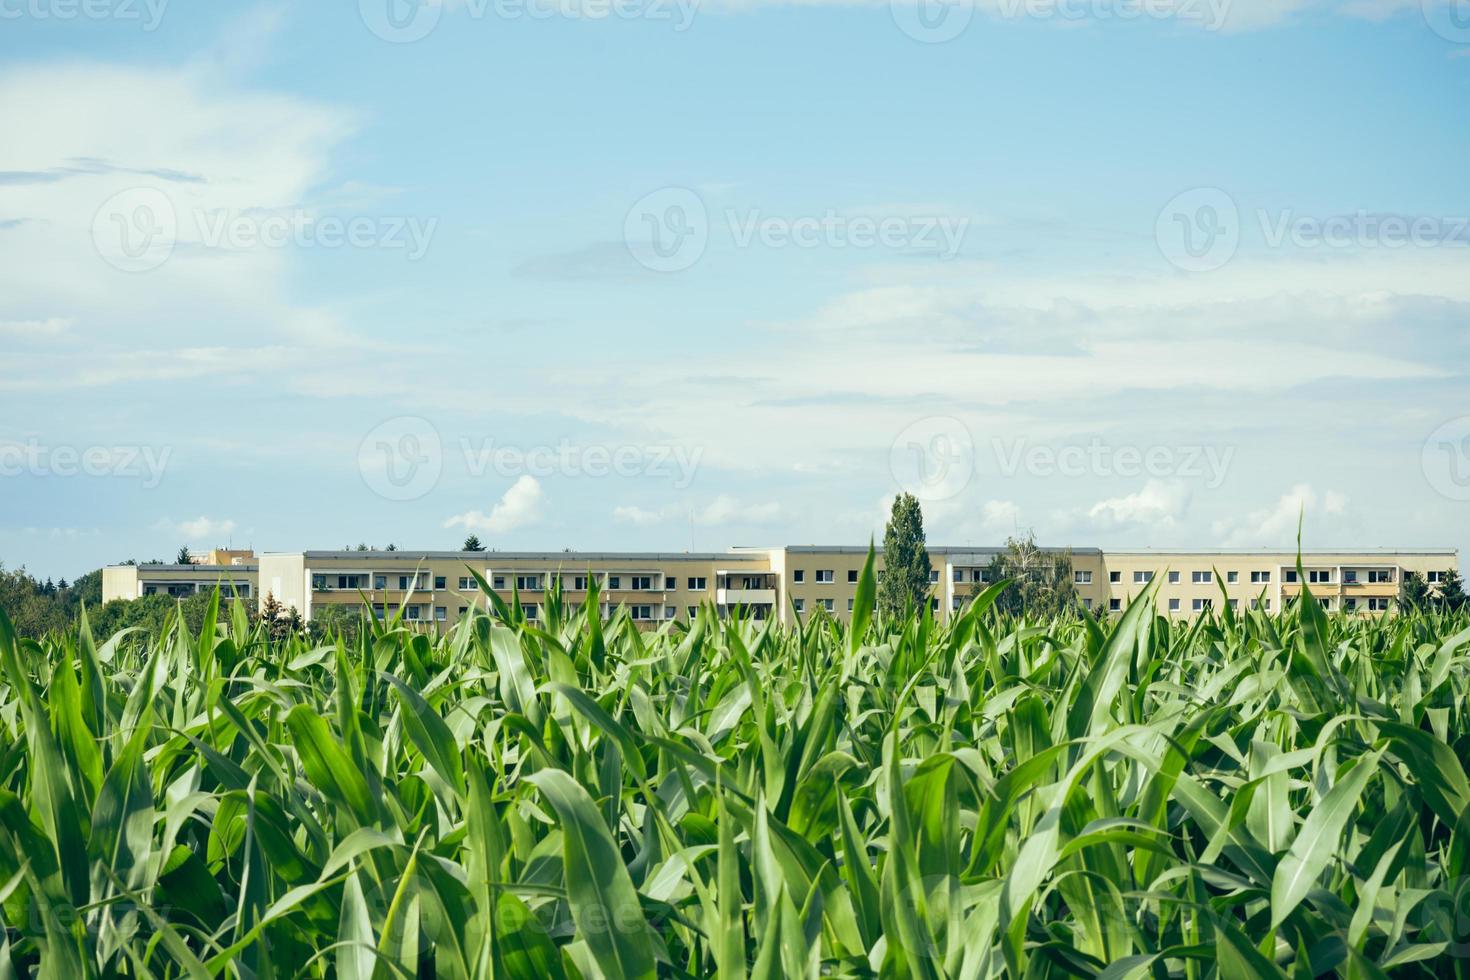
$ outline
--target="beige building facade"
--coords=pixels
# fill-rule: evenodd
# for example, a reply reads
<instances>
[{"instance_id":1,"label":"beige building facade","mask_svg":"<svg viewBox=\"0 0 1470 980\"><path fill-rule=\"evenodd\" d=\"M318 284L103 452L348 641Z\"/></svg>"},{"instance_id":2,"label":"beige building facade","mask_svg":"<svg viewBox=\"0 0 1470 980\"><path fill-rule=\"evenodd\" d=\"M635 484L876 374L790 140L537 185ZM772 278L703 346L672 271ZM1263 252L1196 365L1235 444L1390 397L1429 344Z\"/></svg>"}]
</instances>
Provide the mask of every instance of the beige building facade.
<instances>
[{"instance_id":1,"label":"beige building facade","mask_svg":"<svg viewBox=\"0 0 1470 980\"><path fill-rule=\"evenodd\" d=\"M652 627L671 620L687 621L701 604L710 603L723 615L740 608L760 620L773 618L788 624L821 612L845 622L852 613L866 546L789 546L777 548L739 548L720 553L594 553L572 552L313 551L261 554L253 592L262 604L269 595L311 619L330 606L360 608L365 600L379 616L403 609L406 620L448 627L475 605L489 605L474 572L505 601L518 593L530 616L540 616L550 582L559 576L564 603L581 604L595 579L603 614L625 605L634 620ZM1097 615L1122 612L1155 578L1160 582L1155 599L1160 614L1188 617L1228 604L1237 609L1260 607L1277 612L1306 583L1331 611L1370 614L1390 610L1406 573L1416 572L1433 585L1460 563L1453 549L1309 552L1303 555L1304 575L1297 575L1295 552L1173 551L1109 552L1081 549L1044 549L1042 560L1070 555L1073 579L1080 601ZM947 618L990 585L989 568L999 549L931 547L931 606L941 619Z\"/></svg>"},{"instance_id":2,"label":"beige building facade","mask_svg":"<svg viewBox=\"0 0 1470 980\"><path fill-rule=\"evenodd\" d=\"M219 586L223 597L235 596L243 600L257 599L258 567L252 559L228 564L205 563L121 565L105 567L102 571L102 597L104 602L120 599L129 600L154 595L165 595L177 598L184 598Z\"/></svg>"}]
</instances>

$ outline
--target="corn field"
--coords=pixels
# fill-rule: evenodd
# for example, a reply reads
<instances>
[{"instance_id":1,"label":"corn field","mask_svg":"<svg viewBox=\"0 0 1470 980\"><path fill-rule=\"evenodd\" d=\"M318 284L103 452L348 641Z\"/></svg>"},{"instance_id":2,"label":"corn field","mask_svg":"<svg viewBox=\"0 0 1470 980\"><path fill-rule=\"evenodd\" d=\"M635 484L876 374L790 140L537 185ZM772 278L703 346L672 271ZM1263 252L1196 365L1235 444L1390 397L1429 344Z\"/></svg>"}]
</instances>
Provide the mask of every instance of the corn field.
<instances>
[{"instance_id":1,"label":"corn field","mask_svg":"<svg viewBox=\"0 0 1470 980\"><path fill-rule=\"evenodd\" d=\"M0 776L0 977L795 978L1470 976L1469 619L1463 615L1328 616L1308 593L1277 615L1223 609L1195 622L1155 615L1151 590L1114 621L1027 622L996 613L997 584L944 627L925 617L874 622L871 557L849 629L819 614L797 629L702 611L692 623L642 633L624 612L603 621L596 593L574 607L551 591L535 624L500 600L438 638L393 619L373 623L351 644L280 638L215 600L197 636L177 619L157 637L128 631L99 642L86 625L39 642L17 638L1 612Z\"/></svg>"}]
</instances>

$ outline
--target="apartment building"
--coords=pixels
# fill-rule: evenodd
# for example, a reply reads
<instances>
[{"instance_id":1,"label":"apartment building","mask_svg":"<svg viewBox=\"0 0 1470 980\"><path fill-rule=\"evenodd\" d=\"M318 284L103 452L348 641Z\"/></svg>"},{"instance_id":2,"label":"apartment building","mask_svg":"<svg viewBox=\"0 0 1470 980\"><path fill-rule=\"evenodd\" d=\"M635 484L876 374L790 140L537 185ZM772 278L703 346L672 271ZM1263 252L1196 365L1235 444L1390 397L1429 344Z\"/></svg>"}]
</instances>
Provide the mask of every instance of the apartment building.
<instances>
[{"instance_id":1,"label":"apartment building","mask_svg":"<svg viewBox=\"0 0 1470 980\"><path fill-rule=\"evenodd\" d=\"M652 626L670 620L687 620L702 603L712 603L721 614L741 607L758 619L775 618L786 624L821 611L843 622L851 616L866 546L789 546L777 548L738 548L722 553L670 553L321 551L260 555L256 594L299 609L308 620L327 606L362 606L364 598L379 615L403 608L406 620L450 626L474 604L489 605L472 570L504 600L517 592L531 617L540 616L549 584L559 576L564 602L581 604L595 579L603 614L625 605L634 619ZM1041 549L1037 561L1061 560L1068 555L1079 600L1098 615L1120 612L1157 578L1156 603L1161 614L1190 617L1225 604L1241 609L1259 606L1275 612L1307 584L1329 609L1355 613L1381 613L1390 608L1406 573L1416 572L1433 585L1460 563L1454 549L1309 552L1303 555L1303 575L1297 573L1295 552L1192 551L1105 552L1096 548ZM999 549L931 547L931 608L943 620L991 585L989 568Z\"/></svg>"},{"instance_id":2,"label":"apartment building","mask_svg":"<svg viewBox=\"0 0 1470 980\"><path fill-rule=\"evenodd\" d=\"M258 567L253 551L217 549L210 552L191 556L191 562L186 564L165 564L157 563L108 566L103 569L102 580L103 602L119 599L135 599L153 595L165 595L181 598L220 587L223 596L236 596L244 600L257 597Z\"/></svg>"}]
</instances>

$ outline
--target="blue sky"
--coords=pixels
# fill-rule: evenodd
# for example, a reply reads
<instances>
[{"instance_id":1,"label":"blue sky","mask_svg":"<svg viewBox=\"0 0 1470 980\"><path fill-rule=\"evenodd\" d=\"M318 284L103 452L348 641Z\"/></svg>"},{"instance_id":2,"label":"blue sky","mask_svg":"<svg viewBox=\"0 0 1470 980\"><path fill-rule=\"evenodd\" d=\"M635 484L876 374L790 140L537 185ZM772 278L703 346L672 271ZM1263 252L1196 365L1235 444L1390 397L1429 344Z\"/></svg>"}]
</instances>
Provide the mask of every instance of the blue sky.
<instances>
[{"instance_id":1,"label":"blue sky","mask_svg":"<svg viewBox=\"0 0 1470 980\"><path fill-rule=\"evenodd\" d=\"M1470 546L1470 192L1470 7L1462 0L1157 0L1146 8L1112 0L829 0L534 0L468 1L202 5L150 0L0 0L0 562L68 578L103 562L173 555L180 544L285 550L359 543L454 548L469 530L502 549L719 549L734 544L866 541L899 489L920 494L933 542L989 544L1029 527L1046 543L1124 547L1289 546L1303 513L1309 546Z\"/></svg>"}]
</instances>

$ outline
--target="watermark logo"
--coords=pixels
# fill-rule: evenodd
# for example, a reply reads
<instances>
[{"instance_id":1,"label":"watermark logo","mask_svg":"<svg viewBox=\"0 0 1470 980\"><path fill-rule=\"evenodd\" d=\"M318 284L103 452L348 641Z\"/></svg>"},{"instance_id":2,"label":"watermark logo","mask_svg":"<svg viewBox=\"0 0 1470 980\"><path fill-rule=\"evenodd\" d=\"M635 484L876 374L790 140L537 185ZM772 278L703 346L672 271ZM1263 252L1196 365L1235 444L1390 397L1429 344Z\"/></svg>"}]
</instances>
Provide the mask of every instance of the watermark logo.
<instances>
[{"instance_id":1,"label":"watermark logo","mask_svg":"<svg viewBox=\"0 0 1470 980\"><path fill-rule=\"evenodd\" d=\"M1258 208L1243 214L1230 194L1216 187L1190 189L1172 200L1161 210L1156 223L1156 240L1163 256L1175 267L1190 273L1213 272L1233 260L1247 231L1267 249L1328 250L1384 250L1470 247L1470 216L1397 215L1360 209L1323 216L1302 213L1292 208L1269 209Z\"/></svg>"},{"instance_id":2,"label":"watermark logo","mask_svg":"<svg viewBox=\"0 0 1470 980\"><path fill-rule=\"evenodd\" d=\"M143 489L154 489L163 481L173 448L139 445L117 446L45 445L33 439L25 443L13 442L0 443L0 478L24 476L51 477L106 477L139 480Z\"/></svg>"},{"instance_id":3,"label":"watermark logo","mask_svg":"<svg viewBox=\"0 0 1470 980\"><path fill-rule=\"evenodd\" d=\"M301 208L275 210L208 208L181 209L165 191L154 187L134 187L111 196L95 214L92 227L93 243L99 255L109 264L125 272L147 272L163 266L182 244L215 251L244 252L265 248L338 249L376 249L402 252L409 261L418 261L427 253L438 226L438 219L413 216L320 214Z\"/></svg>"},{"instance_id":4,"label":"watermark logo","mask_svg":"<svg viewBox=\"0 0 1470 980\"><path fill-rule=\"evenodd\" d=\"M682 33L689 29L698 10L699 0L456 0L453 16L473 21L492 19L507 21L530 20L640 20L671 23L675 32ZM388 43L407 44L423 40L439 27L447 0L359 0L360 18L371 33Z\"/></svg>"},{"instance_id":5,"label":"watermark logo","mask_svg":"<svg viewBox=\"0 0 1470 980\"><path fill-rule=\"evenodd\" d=\"M1457 44L1470 44L1470 0L1421 0L1421 7L1426 23L1437 34L1445 39Z\"/></svg>"},{"instance_id":6,"label":"watermark logo","mask_svg":"<svg viewBox=\"0 0 1470 980\"><path fill-rule=\"evenodd\" d=\"M687 188L670 186L640 198L624 219L624 241L631 255L646 268L659 272L677 272L689 269L702 259L714 231L726 236L735 248L856 250L885 249L930 255L946 261L958 256L971 223L968 217L932 214L847 213L831 208L812 214L770 214L759 208L726 208L713 220L702 198Z\"/></svg>"},{"instance_id":7,"label":"watermark logo","mask_svg":"<svg viewBox=\"0 0 1470 980\"><path fill-rule=\"evenodd\" d=\"M897 27L906 35L921 43L936 44L949 42L964 34L975 16L975 0L890 0L890 13Z\"/></svg>"},{"instance_id":8,"label":"watermark logo","mask_svg":"<svg viewBox=\"0 0 1470 980\"><path fill-rule=\"evenodd\" d=\"M172 255L178 238L178 218L172 200L159 189L148 187L135 187L120 192L107 199L94 215L92 227L93 244L99 255L112 266L124 272L146 272L162 266Z\"/></svg>"},{"instance_id":9,"label":"watermark logo","mask_svg":"<svg viewBox=\"0 0 1470 980\"><path fill-rule=\"evenodd\" d=\"M702 198L692 190L680 187L665 187L644 196L627 213L624 224L624 240L632 256L645 267L656 272L677 272L689 269L699 261L708 245L709 233L708 213Z\"/></svg>"},{"instance_id":10,"label":"watermark logo","mask_svg":"<svg viewBox=\"0 0 1470 980\"><path fill-rule=\"evenodd\" d=\"M676 445L578 445L564 439L557 444L526 447L495 443L494 439L483 439L477 443L461 437L460 446L467 472L476 479L491 473L507 478L529 475L535 477L559 476L573 478L649 478L670 480L675 489L684 490L692 484L703 455L703 447L688 448Z\"/></svg>"},{"instance_id":11,"label":"watermark logo","mask_svg":"<svg viewBox=\"0 0 1470 980\"><path fill-rule=\"evenodd\" d=\"M437 486L443 467L442 444L438 430L426 419L414 416L401 416L384 421L366 435L359 446L358 467L363 480L370 490L387 500L405 502L422 498Z\"/></svg>"},{"instance_id":12,"label":"watermark logo","mask_svg":"<svg viewBox=\"0 0 1470 980\"><path fill-rule=\"evenodd\" d=\"M1009 478L1022 474L1043 478L1173 478L1203 481L1208 489L1218 489L1224 483L1235 454L1235 447L1207 445L1111 445L1095 437L1085 444L1069 444L1058 447L1032 444L1026 438L1008 439L995 438L990 443L1001 476Z\"/></svg>"},{"instance_id":13,"label":"watermark logo","mask_svg":"<svg viewBox=\"0 0 1470 980\"><path fill-rule=\"evenodd\" d=\"M1207 187L1188 190L1178 195L1165 205L1156 219L1155 239L1163 257L1181 271L1196 273L1215 271L1226 265L1235 255L1240 243L1241 224L1238 206L1230 195L1219 188Z\"/></svg>"},{"instance_id":14,"label":"watermark logo","mask_svg":"<svg viewBox=\"0 0 1470 980\"><path fill-rule=\"evenodd\" d=\"M1462 416L1443 423L1430 434L1423 445L1421 462L1425 477L1432 488L1447 499L1458 501L1470 501L1470 416Z\"/></svg>"},{"instance_id":15,"label":"watermark logo","mask_svg":"<svg viewBox=\"0 0 1470 980\"><path fill-rule=\"evenodd\" d=\"M899 487L924 502L935 502L955 498L967 488L974 474L975 460L974 441L968 428L961 420L951 417L931 417L918 420L905 428L893 441L890 452L890 469Z\"/></svg>"},{"instance_id":16,"label":"watermark logo","mask_svg":"<svg viewBox=\"0 0 1470 980\"><path fill-rule=\"evenodd\" d=\"M436 28L443 14L443 0L358 0L361 19L370 32L384 41L397 44L411 43L424 39Z\"/></svg>"},{"instance_id":17,"label":"watermark logo","mask_svg":"<svg viewBox=\"0 0 1470 980\"><path fill-rule=\"evenodd\" d=\"M23 20L71 22L80 20L99 21L137 22L145 32L152 32L159 28L168 5L168 0L0 0L0 20Z\"/></svg>"}]
</instances>

